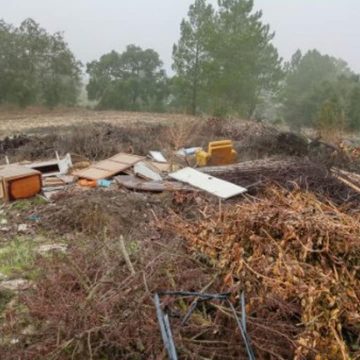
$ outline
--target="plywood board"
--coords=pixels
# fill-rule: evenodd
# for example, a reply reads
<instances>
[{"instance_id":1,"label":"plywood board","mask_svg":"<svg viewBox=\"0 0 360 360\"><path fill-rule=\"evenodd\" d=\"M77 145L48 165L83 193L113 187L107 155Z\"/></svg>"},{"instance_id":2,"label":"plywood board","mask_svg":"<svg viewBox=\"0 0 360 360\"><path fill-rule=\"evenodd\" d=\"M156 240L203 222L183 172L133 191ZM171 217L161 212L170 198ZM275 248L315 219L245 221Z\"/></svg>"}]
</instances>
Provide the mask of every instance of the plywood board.
<instances>
[{"instance_id":1,"label":"plywood board","mask_svg":"<svg viewBox=\"0 0 360 360\"><path fill-rule=\"evenodd\" d=\"M188 167L173 173L169 174L170 177L176 180L184 182L204 191L205 191L223 199L228 199L246 192L248 190L235 184L214 177L203 173L194 169Z\"/></svg>"},{"instance_id":2,"label":"plywood board","mask_svg":"<svg viewBox=\"0 0 360 360\"><path fill-rule=\"evenodd\" d=\"M92 166L97 169L105 170L111 173L116 172L118 172L126 170L129 166L128 164L116 162L117 161L107 160L103 160Z\"/></svg>"},{"instance_id":3,"label":"plywood board","mask_svg":"<svg viewBox=\"0 0 360 360\"><path fill-rule=\"evenodd\" d=\"M161 163L153 161L148 161L150 164L161 172L170 172L171 170L171 165L167 163Z\"/></svg>"},{"instance_id":4,"label":"plywood board","mask_svg":"<svg viewBox=\"0 0 360 360\"><path fill-rule=\"evenodd\" d=\"M91 180L96 180L107 179L112 177L128 169L138 162L146 158L140 156L122 153L120 153L110 158L102 161L101 161L90 166L89 168L75 172L73 173L80 178Z\"/></svg>"},{"instance_id":5,"label":"plywood board","mask_svg":"<svg viewBox=\"0 0 360 360\"><path fill-rule=\"evenodd\" d=\"M127 164L132 165L139 161L144 160L145 158L141 156L123 153L120 153L110 158L111 160Z\"/></svg>"},{"instance_id":6,"label":"plywood board","mask_svg":"<svg viewBox=\"0 0 360 360\"><path fill-rule=\"evenodd\" d=\"M91 167L87 169L85 169L75 173L75 175L79 176L81 178L92 180L98 180L107 178L111 176L111 172L104 170Z\"/></svg>"},{"instance_id":7,"label":"plywood board","mask_svg":"<svg viewBox=\"0 0 360 360\"><path fill-rule=\"evenodd\" d=\"M5 180L10 179L18 178L19 177L23 177L40 174L40 172L32 169L29 169L23 166L13 165L8 165L0 167L0 177L4 178Z\"/></svg>"}]
</instances>

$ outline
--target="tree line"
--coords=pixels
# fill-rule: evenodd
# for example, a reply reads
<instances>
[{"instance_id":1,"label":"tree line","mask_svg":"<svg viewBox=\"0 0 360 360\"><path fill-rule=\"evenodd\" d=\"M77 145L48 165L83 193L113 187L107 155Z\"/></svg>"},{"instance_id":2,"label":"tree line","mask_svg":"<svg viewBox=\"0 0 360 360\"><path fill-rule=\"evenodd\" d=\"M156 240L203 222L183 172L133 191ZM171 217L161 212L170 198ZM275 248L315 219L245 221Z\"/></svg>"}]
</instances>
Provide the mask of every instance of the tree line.
<instances>
[{"instance_id":1,"label":"tree line","mask_svg":"<svg viewBox=\"0 0 360 360\"><path fill-rule=\"evenodd\" d=\"M0 103L12 103L22 106L37 104L53 107L59 105L76 105L82 84L84 67L88 79L86 88L88 99L94 101L99 109L109 109L139 111L172 111L219 116L239 116L261 120L285 121L295 128L306 126L326 128L360 129L360 79L343 60L312 50L303 55L299 49L289 62L284 62L272 42L274 35L269 26L262 21L262 11L254 11L254 0L219 0L216 9L205 0L195 0L189 9L187 16L180 24L180 37L173 48L173 76L168 76L158 53L152 49L145 49L131 44L121 53L114 50L83 66L74 56L61 33L50 34L32 19L27 19L17 28L0 20Z\"/></svg>"}]
</instances>

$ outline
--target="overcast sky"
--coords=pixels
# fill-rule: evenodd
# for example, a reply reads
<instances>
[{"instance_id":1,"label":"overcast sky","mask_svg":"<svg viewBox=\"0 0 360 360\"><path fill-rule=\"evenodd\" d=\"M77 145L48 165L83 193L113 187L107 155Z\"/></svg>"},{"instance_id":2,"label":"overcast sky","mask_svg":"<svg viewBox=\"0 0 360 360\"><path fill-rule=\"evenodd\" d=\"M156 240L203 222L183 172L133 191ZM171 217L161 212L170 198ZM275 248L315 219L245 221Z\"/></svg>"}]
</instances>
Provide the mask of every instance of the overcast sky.
<instances>
[{"instance_id":1,"label":"overcast sky","mask_svg":"<svg viewBox=\"0 0 360 360\"><path fill-rule=\"evenodd\" d=\"M26 17L32 17L50 32L64 31L66 40L77 57L84 63L92 60L113 49L122 51L127 44L133 43L145 48L152 48L158 51L168 70L171 66L171 54L172 46L179 36L179 25L182 18L186 16L191 0L5 0L0 0L0 16L7 22L18 25ZM360 73L360 27L359 23L360 7L360 0L255 0L255 8L263 10L265 22L269 23L276 34L274 42L278 48L281 56L288 60L298 47L304 51L314 48L347 61L354 70Z\"/></svg>"}]
</instances>

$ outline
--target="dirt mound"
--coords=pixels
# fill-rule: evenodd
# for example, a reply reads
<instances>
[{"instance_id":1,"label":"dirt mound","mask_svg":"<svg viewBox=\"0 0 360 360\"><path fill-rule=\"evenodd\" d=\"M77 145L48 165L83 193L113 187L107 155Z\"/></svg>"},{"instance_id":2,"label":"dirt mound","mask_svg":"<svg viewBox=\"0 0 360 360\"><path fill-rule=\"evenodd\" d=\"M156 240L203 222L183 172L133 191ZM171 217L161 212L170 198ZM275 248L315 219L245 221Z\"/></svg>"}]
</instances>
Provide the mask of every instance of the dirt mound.
<instances>
[{"instance_id":1,"label":"dirt mound","mask_svg":"<svg viewBox=\"0 0 360 360\"><path fill-rule=\"evenodd\" d=\"M35 210L36 215L41 218L40 226L46 230L54 232L62 235L66 234L76 236L80 233L90 236L98 236L119 237L120 234L128 236L135 236L138 240L143 234L151 235L151 230L149 227L149 210L159 208L161 203L165 203L169 200L166 194L154 196L152 195L136 193L123 193L118 190L114 191L95 189L90 191L82 190L72 193L60 195L58 200L53 204L42 205Z\"/></svg>"}]
</instances>

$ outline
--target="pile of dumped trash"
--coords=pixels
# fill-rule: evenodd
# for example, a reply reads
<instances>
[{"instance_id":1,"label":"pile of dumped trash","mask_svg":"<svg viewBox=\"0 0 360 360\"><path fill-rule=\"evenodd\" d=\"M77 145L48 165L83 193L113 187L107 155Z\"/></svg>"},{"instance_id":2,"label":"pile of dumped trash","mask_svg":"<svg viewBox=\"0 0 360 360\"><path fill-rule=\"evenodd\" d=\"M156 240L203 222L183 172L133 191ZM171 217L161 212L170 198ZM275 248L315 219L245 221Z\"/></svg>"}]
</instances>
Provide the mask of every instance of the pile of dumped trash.
<instances>
[{"instance_id":1,"label":"pile of dumped trash","mask_svg":"<svg viewBox=\"0 0 360 360\"><path fill-rule=\"evenodd\" d=\"M81 156L67 156L44 161L9 164L0 167L0 197L8 202L41 194L47 202L26 215L40 218L33 229L70 240L65 253L37 258L36 265L41 271L33 286L20 296L21 307L8 309L5 314L6 320L1 328L7 339L0 347L4 353L31 359L39 357L58 359L106 358L151 359L167 356L171 359L227 358L272 359L347 359L360 357L360 231L358 206L360 202L360 175L310 158L301 140L292 155L267 157L238 163L237 156L242 149L230 140L209 143L208 148L194 147L172 151L151 151L145 156L122 152L96 162L85 161ZM28 334L23 325L36 324L38 328ZM273 133L266 133L268 141Z\"/></svg>"}]
</instances>

